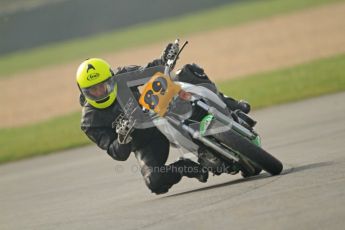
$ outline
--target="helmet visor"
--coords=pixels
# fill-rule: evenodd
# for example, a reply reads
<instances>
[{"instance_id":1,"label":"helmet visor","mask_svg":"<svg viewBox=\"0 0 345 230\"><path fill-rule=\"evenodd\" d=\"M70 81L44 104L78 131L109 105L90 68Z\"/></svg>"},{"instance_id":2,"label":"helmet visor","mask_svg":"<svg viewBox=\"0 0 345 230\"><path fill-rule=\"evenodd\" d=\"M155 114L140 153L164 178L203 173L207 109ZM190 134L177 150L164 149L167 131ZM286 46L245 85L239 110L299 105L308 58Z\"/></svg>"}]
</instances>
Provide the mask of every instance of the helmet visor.
<instances>
[{"instance_id":1,"label":"helmet visor","mask_svg":"<svg viewBox=\"0 0 345 230\"><path fill-rule=\"evenodd\" d=\"M112 79L114 78L110 78L105 81L99 83L90 87L81 89L85 97L91 100L95 101L99 101L104 99L108 97L111 92L113 92L115 84L115 81Z\"/></svg>"}]
</instances>

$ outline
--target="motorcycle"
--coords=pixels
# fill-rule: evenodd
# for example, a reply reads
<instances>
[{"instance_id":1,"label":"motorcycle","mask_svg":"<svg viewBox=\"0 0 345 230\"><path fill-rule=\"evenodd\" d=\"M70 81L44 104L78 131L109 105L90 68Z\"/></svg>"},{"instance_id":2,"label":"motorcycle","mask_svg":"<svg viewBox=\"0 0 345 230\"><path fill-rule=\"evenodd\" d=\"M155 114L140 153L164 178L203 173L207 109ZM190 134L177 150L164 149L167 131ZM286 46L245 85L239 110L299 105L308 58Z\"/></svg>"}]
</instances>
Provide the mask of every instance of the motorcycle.
<instances>
[{"instance_id":1,"label":"motorcycle","mask_svg":"<svg viewBox=\"0 0 345 230\"><path fill-rule=\"evenodd\" d=\"M241 172L243 177L258 175L263 170L272 175L279 175L283 168L282 163L262 148L259 134L253 128L256 122L247 115L239 111L230 111L211 85L207 84L197 85L172 80L173 70L180 54L188 42L184 43L180 50L179 39L173 44L178 52L174 57L169 58L164 66L157 66L117 75L118 94L117 99L123 110L123 114L129 122L131 128L143 129L155 126L167 137L171 145L183 151L185 156L193 154L196 161L209 171L216 175L224 173L233 174Z\"/></svg>"}]
</instances>

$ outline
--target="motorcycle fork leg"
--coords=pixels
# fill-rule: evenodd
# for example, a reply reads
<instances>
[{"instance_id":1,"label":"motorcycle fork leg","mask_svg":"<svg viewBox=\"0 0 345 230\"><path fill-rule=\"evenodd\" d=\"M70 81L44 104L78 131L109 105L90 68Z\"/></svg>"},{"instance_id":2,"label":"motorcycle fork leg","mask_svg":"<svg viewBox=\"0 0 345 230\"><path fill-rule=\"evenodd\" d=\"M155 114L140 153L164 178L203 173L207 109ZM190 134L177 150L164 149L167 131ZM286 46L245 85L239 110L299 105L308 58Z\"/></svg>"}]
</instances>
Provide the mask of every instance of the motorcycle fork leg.
<instances>
[{"instance_id":1,"label":"motorcycle fork leg","mask_svg":"<svg viewBox=\"0 0 345 230\"><path fill-rule=\"evenodd\" d=\"M176 119L172 117L167 116L166 119L176 126L179 126L190 134L193 138L198 140L204 144L205 145L213 149L218 152L224 157L230 160L233 160L237 162L240 160L239 157L232 152L231 152L226 149L225 149L218 144L208 138L201 135L199 131L195 130L189 126L185 124L182 123Z\"/></svg>"},{"instance_id":2,"label":"motorcycle fork leg","mask_svg":"<svg viewBox=\"0 0 345 230\"><path fill-rule=\"evenodd\" d=\"M217 119L221 122L226 125L229 125L231 129L232 129L241 135L246 137L250 139L250 140L254 140L257 136L250 131L223 114L213 107L212 107L201 101L197 101L196 104L198 106L206 111L210 114L211 114Z\"/></svg>"}]
</instances>

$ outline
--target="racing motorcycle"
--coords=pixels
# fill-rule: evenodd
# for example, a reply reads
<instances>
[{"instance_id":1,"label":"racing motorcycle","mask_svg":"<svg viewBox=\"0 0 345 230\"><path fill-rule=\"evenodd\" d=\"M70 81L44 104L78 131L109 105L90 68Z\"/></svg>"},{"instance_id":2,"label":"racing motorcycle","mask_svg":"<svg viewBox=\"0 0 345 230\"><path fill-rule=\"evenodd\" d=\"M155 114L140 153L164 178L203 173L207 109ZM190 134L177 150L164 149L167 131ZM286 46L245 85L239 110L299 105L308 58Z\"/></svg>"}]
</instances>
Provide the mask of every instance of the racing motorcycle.
<instances>
[{"instance_id":1,"label":"racing motorcycle","mask_svg":"<svg viewBox=\"0 0 345 230\"><path fill-rule=\"evenodd\" d=\"M209 171L217 175L224 173L234 174L241 172L243 177L247 177L257 175L263 170L273 175L279 175L283 168L282 163L262 148L260 137L253 127L256 122L251 118L239 110L235 111L229 110L212 86L208 84L196 85L172 80L173 70L180 54L187 42L179 49L179 39L173 44L178 53L169 58L164 66L158 66L117 75L118 93L117 99L124 111L124 115L129 122L129 129L143 129L155 126L167 137L171 145L183 151L185 156L193 154L196 161Z\"/></svg>"}]
</instances>

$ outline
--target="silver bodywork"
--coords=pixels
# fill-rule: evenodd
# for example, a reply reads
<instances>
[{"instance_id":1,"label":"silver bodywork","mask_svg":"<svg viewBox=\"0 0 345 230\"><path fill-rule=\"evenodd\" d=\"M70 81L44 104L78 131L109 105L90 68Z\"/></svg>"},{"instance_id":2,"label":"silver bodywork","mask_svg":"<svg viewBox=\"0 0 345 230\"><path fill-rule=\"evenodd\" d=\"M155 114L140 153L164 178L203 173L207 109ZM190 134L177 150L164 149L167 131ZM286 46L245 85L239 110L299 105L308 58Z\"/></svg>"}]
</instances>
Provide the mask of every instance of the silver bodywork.
<instances>
[{"instance_id":1,"label":"silver bodywork","mask_svg":"<svg viewBox=\"0 0 345 230\"><path fill-rule=\"evenodd\" d=\"M192 153L197 156L197 150L200 147L193 142L191 137L200 141L207 146L212 148L227 158L237 161L239 160L237 156L233 153L223 148L217 144L211 141L205 136L201 136L198 127L193 126L193 127L182 124L182 122L173 118L169 116L163 117L155 117L153 120L154 125L165 135L174 146L178 147L183 148L185 153ZM229 130L235 122L228 116L219 111L214 107L216 107L221 110L226 111L226 106L224 102L220 99L218 95L213 92L209 89L203 86L198 86L186 83L180 82L174 82L179 84L184 91L192 93L192 97L191 102L195 101L201 98L205 100L210 104L215 105L212 107L205 103L199 103L201 101L198 101L198 107L199 106L215 115L215 117L222 117L228 125L224 125L223 130L216 130L217 132ZM250 133L247 129L246 131Z\"/></svg>"}]
</instances>

